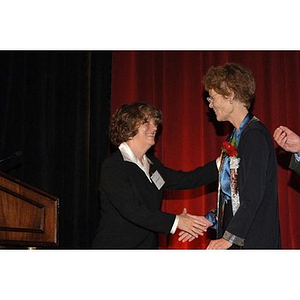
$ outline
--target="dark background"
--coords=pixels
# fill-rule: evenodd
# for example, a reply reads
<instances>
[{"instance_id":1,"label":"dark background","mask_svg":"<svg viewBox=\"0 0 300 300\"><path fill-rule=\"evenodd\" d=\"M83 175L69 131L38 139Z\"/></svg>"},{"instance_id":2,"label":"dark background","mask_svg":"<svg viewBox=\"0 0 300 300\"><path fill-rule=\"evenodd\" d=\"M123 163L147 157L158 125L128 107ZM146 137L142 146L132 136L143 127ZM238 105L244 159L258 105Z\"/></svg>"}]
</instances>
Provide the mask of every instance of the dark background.
<instances>
[{"instance_id":1,"label":"dark background","mask_svg":"<svg viewBox=\"0 0 300 300\"><path fill-rule=\"evenodd\" d=\"M59 238L61 248L89 248L94 234L98 216L97 192L99 167L103 159L108 154L108 123L110 111L111 51L1 51L0 56L0 132L1 139L0 150L0 159L11 155L17 151L22 151L22 155L0 165L0 169L18 178L27 183L54 195L60 199Z\"/></svg>"}]
</instances>

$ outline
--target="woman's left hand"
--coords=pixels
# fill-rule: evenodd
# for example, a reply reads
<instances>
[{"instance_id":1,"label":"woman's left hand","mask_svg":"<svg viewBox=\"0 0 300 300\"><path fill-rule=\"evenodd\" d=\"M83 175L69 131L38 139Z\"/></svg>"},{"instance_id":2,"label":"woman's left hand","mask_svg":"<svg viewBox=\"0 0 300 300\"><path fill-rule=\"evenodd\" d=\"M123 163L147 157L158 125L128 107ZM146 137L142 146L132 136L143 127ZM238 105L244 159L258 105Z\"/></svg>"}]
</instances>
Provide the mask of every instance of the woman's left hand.
<instances>
[{"instance_id":1,"label":"woman's left hand","mask_svg":"<svg viewBox=\"0 0 300 300\"><path fill-rule=\"evenodd\" d=\"M223 238L219 239L210 241L209 246L208 244L207 250L211 250L215 249L220 250L225 250L231 247L232 245L233 244Z\"/></svg>"}]
</instances>

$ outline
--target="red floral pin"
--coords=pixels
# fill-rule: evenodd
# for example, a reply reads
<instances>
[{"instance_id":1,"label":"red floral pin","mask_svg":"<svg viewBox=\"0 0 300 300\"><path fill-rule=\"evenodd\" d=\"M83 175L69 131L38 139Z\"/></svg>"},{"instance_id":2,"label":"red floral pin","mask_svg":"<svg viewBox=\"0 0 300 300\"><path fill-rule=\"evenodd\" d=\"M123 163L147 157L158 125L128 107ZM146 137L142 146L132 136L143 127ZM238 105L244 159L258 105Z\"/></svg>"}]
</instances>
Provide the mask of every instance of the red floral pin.
<instances>
[{"instance_id":1,"label":"red floral pin","mask_svg":"<svg viewBox=\"0 0 300 300\"><path fill-rule=\"evenodd\" d=\"M231 142L225 141L223 143L221 148L223 152L228 153L226 154L230 157L236 157L238 156L238 152L235 144L235 140L234 138Z\"/></svg>"}]
</instances>

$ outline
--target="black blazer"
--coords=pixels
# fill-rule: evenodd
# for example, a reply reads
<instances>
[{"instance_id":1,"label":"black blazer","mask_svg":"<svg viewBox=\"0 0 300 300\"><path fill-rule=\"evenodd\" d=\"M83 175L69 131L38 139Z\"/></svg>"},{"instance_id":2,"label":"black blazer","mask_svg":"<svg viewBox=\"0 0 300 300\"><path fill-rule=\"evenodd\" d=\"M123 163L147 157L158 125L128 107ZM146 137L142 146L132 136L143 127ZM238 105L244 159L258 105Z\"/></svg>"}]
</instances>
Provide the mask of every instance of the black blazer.
<instances>
[{"instance_id":1,"label":"black blazer","mask_svg":"<svg viewBox=\"0 0 300 300\"><path fill-rule=\"evenodd\" d=\"M120 249L158 249L158 233L169 234L175 219L175 215L161 211L161 207L164 189L186 189L195 188L216 181L218 177L218 173L215 161L209 163L190 172L176 171L168 168L161 164L153 155L146 154L153 164L150 165L150 173L152 174L157 170L165 181L164 185L160 190L150 181L142 170L135 164L130 162L124 161L120 151L118 150L105 160L102 166L100 182L100 220L96 235L93 244L93 248Z\"/></svg>"},{"instance_id":2,"label":"black blazer","mask_svg":"<svg viewBox=\"0 0 300 300\"><path fill-rule=\"evenodd\" d=\"M241 159L238 171L238 179L240 202L240 206L235 215L227 227L227 231L241 238L245 239L245 249L264 249L281 248L278 196L277 175L277 164L276 155L272 138L265 126L260 122L254 122L245 128L241 136L238 148L238 152Z\"/></svg>"},{"instance_id":3,"label":"black blazer","mask_svg":"<svg viewBox=\"0 0 300 300\"><path fill-rule=\"evenodd\" d=\"M290 162L289 168L294 171L299 175L300 175L300 162L299 162L296 160L294 155L292 155Z\"/></svg>"}]
</instances>

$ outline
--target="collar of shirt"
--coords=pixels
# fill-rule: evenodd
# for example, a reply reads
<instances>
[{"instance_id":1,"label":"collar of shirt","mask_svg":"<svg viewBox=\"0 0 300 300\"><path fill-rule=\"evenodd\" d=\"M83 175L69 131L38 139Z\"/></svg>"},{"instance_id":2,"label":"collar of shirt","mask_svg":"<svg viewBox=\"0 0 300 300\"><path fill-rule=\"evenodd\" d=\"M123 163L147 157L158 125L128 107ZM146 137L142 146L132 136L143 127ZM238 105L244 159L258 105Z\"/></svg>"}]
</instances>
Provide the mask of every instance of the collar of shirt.
<instances>
[{"instance_id":1,"label":"collar of shirt","mask_svg":"<svg viewBox=\"0 0 300 300\"><path fill-rule=\"evenodd\" d=\"M149 174L150 164L152 164L151 160L144 154L142 159L143 161L143 163L138 159L126 142L122 142L124 143L120 144L119 149L122 155L124 161L130 162L135 164L138 165L139 168L141 168L149 180L151 183L152 181Z\"/></svg>"}]
</instances>

